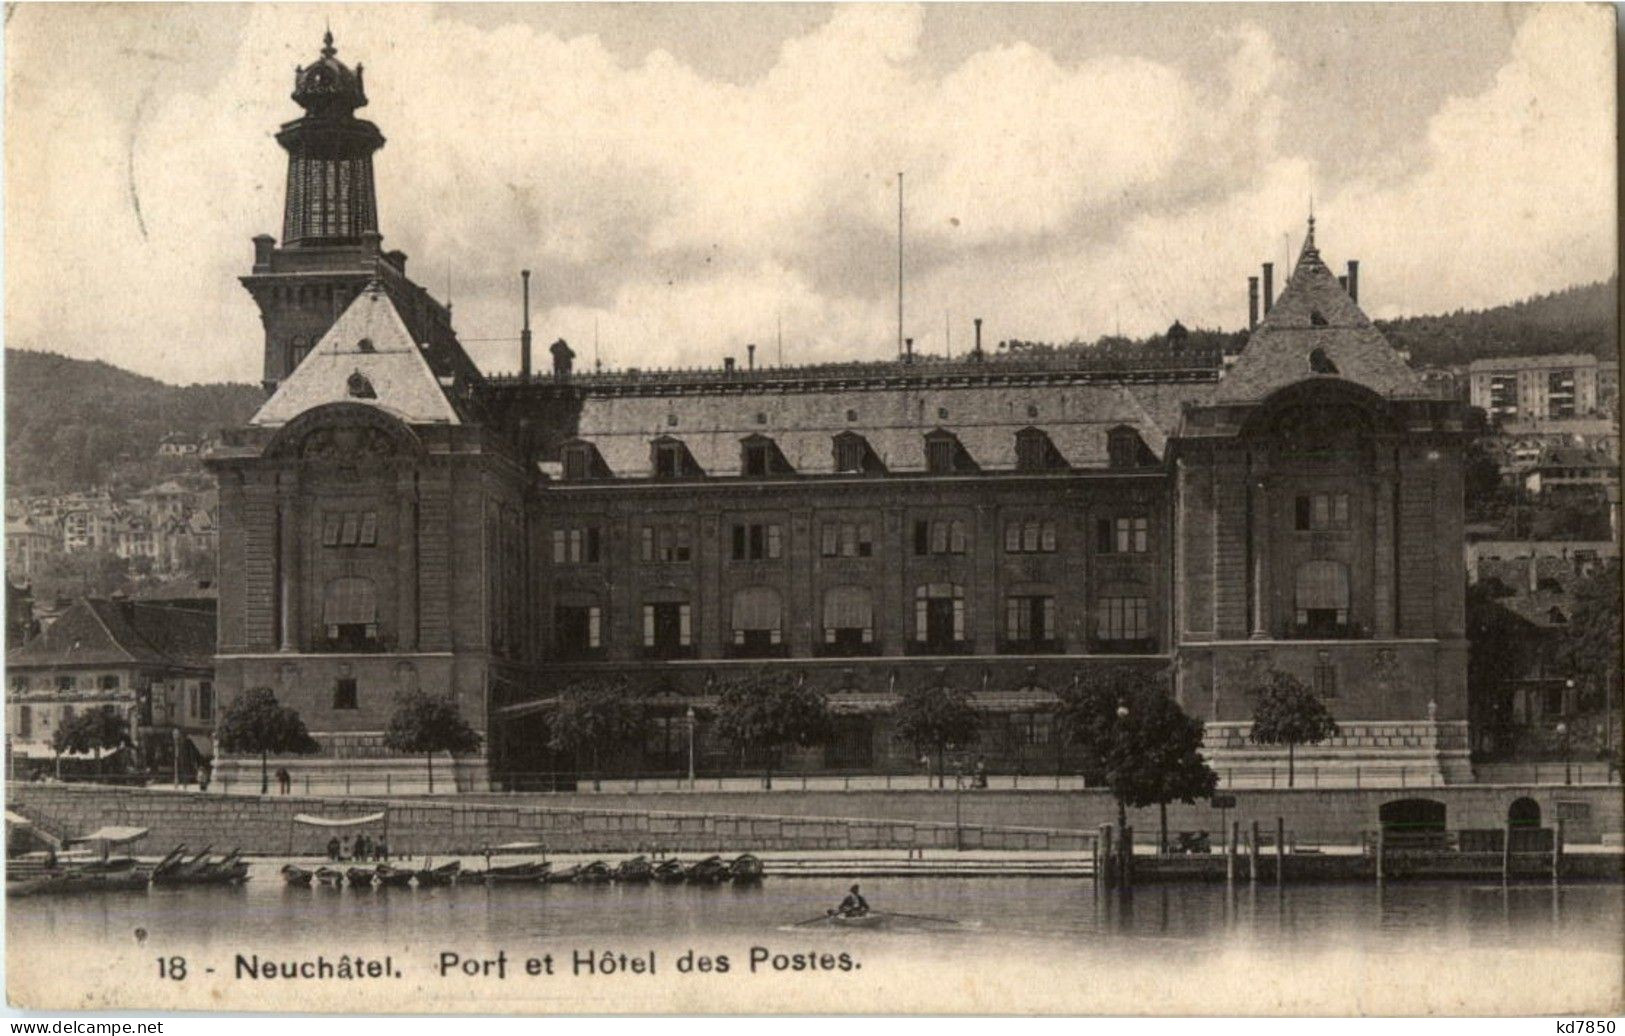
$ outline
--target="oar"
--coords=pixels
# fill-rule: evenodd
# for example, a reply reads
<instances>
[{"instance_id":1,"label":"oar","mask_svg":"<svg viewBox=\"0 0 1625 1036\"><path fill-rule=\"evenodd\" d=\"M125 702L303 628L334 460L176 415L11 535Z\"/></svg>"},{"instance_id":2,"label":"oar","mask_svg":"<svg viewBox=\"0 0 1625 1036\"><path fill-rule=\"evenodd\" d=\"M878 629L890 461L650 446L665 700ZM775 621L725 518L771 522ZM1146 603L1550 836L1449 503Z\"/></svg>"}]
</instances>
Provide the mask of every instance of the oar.
<instances>
[{"instance_id":1,"label":"oar","mask_svg":"<svg viewBox=\"0 0 1625 1036\"><path fill-rule=\"evenodd\" d=\"M833 911L826 911L826 913L803 921L797 922L793 925L797 927L825 921L833 915Z\"/></svg>"},{"instance_id":2,"label":"oar","mask_svg":"<svg viewBox=\"0 0 1625 1036\"><path fill-rule=\"evenodd\" d=\"M952 924L960 924L959 920L931 915L922 915L885 910L876 912L892 916L905 918L931 921Z\"/></svg>"}]
</instances>

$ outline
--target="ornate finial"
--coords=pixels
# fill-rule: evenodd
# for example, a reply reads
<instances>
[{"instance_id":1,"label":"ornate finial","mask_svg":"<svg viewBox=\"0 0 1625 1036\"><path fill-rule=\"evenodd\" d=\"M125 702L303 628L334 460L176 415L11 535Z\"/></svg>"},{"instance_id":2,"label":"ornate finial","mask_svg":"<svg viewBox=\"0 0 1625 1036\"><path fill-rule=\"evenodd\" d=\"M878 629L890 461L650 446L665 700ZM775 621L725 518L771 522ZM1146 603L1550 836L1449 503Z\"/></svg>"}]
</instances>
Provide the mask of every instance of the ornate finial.
<instances>
[{"instance_id":1,"label":"ornate finial","mask_svg":"<svg viewBox=\"0 0 1625 1036\"><path fill-rule=\"evenodd\" d=\"M328 23L323 39L324 46L321 52L324 57L332 58L336 53L336 49L333 45L333 35L330 27L330 23Z\"/></svg>"},{"instance_id":2,"label":"ornate finial","mask_svg":"<svg viewBox=\"0 0 1625 1036\"><path fill-rule=\"evenodd\" d=\"M1314 236L1316 219L1315 221L1313 195L1311 192L1309 200L1308 231L1307 246L1311 248L1315 247Z\"/></svg>"}]
</instances>

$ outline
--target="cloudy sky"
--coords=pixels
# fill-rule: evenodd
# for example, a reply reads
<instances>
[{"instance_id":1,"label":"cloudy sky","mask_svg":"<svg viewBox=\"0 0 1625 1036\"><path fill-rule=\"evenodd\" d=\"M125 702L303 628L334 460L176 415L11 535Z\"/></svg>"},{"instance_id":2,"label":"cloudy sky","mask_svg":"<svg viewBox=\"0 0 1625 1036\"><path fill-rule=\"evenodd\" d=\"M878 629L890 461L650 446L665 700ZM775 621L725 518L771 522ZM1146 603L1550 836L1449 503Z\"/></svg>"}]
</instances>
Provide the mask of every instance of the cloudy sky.
<instances>
[{"instance_id":1,"label":"cloudy sky","mask_svg":"<svg viewBox=\"0 0 1625 1036\"><path fill-rule=\"evenodd\" d=\"M285 160L271 134L299 111L289 98L294 65L314 59L328 18L343 61L365 63L370 117L389 139L376 164L385 245L410 253L409 273L454 304L458 330L487 371L517 366L518 269L532 268L538 340L564 335L590 363L596 329L605 366L709 365L755 341L771 363L781 321L786 362L891 355L895 342L896 172L907 174L907 331L925 352L968 346L972 316L986 317L987 337L1059 340L1185 324L1234 327L1246 321L1245 279L1260 261L1295 254L1312 195L1323 254L1335 265L1362 259L1362 300L1374 317L1488 305L1610 276L1616 261L1613 12L1605 6L816 6L141 6L13 5L6 11L6 344L105 360L168 380L257 380L262 338L256 308L235 280L250 268L252 235L279 230Z\"/></svg>"}]
</instances>

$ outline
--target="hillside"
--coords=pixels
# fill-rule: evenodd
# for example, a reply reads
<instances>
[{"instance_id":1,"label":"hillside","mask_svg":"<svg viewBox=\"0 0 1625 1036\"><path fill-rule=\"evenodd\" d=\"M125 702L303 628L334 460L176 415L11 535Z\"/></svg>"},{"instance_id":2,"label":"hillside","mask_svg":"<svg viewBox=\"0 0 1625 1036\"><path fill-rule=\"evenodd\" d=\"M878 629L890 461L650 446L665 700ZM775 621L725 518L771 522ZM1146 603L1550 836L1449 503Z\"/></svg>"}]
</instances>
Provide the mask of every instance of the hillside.
<instances>
[{"instance_id":1,"label":"hillside","mask_svg":"<svg viewBox=\"0 0 1625 1036\"><path fill-rule=\"evenodd\" d=\"M1594 354L1600 358L1618 358L1617 319L1617 278L1484 310L1376 322L1398 348L1410 350L1413 364L1424 366L1464 364L1474 359L1503 356L1566 353Z\"/></svg>"},{"instance_id":2,"label":"hillside","mask_svg":"<svg viewBox=\"0 0 1625 1036\"><path fill-rule=\"evenodd\" d=\"M160 438L173 430L200 436L245 423L264 398L259 387L242 384L173 386L97 361L83 361L51 353L7 349L6 354L5 412L8 492L79 490L103 483L142 485L169 471L195 467L195 462L156 459L155 454Z\"/></svg>"}]
</instances>

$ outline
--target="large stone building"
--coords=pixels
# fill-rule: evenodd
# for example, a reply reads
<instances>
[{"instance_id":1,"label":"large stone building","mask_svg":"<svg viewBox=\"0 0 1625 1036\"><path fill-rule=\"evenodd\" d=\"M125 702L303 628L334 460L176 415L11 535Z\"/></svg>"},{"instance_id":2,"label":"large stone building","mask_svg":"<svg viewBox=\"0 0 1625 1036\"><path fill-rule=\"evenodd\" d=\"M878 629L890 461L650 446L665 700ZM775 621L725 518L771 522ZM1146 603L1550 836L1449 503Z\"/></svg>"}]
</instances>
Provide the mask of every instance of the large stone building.
<instances>
[{"instance_id":1,"label":"large stone building","mask_svg":"<svg viewBox=\"0 0 1625 1036\"><path fill-rule=\"evenodd\" d=\"M740 667L785 666L827 693L841 719L834 742L790 761L801 769L898 770L913 753L892 738L888 712L906 687L944 683L965 689L986 718L978 749L993 767L1040 773L1067 764L1049 713L1057 694L1094 667L1134 664L1168 671L1182 706L1209 724L1209 754L1231 770L1270 766L1277 756L1245 744L1252 688L1269 668L1290 669L1326 697L1344 732L1314 752L1317 766L1407 766L1414 781L1466 775L1461 460L1464 407L1424 384L1357 307L1357 280L1330 271L1310 234L1278 299L1266 268L1262 315L1235 363L1172 341L1158 353L1099 356L1077 349L1002 358L977 348L965 358L759 369L752 363L689 373L576 373L568 345L555 342L549 373L532 372L527 330L519 375L485 379L459 346L446 309L404 276L404 256L381 250L369 163L383 137L352 113L365 102L360 74L337 61L330 39L318 63L297 72L294 97L307 111L277 135L290 157L283 242L257 237L249 287L265 318L267 403L208 458L220 481L220 637L217 680L223 698L264 685L301 711L325 753L288 766L379 774L422 766L380 744L396 690L414 685L452 693L487 738L483 752L458 763L461 786L518 785L569 763L546 751L546 702L583 675L620 673L650 692L656 716L648 742L612 764L623 771L677 771L693 735L702 771L729 764L708 733L712 681Z\"/></svg>"}]
</instances>

